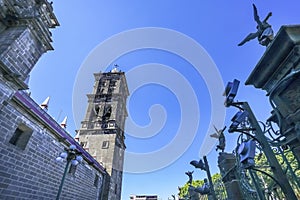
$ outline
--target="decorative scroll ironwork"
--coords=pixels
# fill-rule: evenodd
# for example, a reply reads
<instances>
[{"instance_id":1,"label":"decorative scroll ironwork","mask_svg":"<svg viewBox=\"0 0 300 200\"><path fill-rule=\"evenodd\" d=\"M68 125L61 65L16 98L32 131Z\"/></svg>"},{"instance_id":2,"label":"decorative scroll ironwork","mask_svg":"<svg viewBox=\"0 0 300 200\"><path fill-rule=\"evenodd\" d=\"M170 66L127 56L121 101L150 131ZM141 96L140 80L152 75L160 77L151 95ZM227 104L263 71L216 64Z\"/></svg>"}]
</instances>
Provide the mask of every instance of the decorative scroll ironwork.
<instances>
[{"instance_id":1,"label":"decorative scroll ironwork","mask_svg":"<svg viewBox=\"0 0 300 200\"><path fill-rule=\"evenodd\" d=\"M262 147L255 137L255 129L252 128L248 118L246 118L236 129L234 132L239 132L240 134L237 141L237 149L235 150L236 158L237 177L239 177L240 183L244 194L246 199L261 199L268 200L283 199L285 198L281 189L281 185L280 180L276 180L273 175L271 168L267 160ZM280 132L280 130L276 128L272 122L268 121L266 123L260 122L261 129L262 129L265 136L268 140L269 144L273 151L282 168L287 176L293 189L298 196L296 197L300 198L300 181L299 177L300 173L300 166L292 151L288 146L284 145L284 137ZM237 150L240 145L244 142L251 139L255 140L256 148L255 161L255 165L249 168L245 168L240 161L240 156Z\"/></svg>"}]
</instances>

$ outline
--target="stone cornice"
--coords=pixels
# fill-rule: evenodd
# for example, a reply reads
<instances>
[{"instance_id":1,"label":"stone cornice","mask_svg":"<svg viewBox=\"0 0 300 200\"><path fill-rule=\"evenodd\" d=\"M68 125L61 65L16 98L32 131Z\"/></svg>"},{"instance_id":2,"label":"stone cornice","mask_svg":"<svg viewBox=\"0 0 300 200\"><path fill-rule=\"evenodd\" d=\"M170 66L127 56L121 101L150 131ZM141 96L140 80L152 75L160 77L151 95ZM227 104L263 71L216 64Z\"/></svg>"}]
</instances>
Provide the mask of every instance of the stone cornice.
<instances>
[{"instance_id":1,"label":"stone cornice","mask_svg":"<svg viewBox=\"0 0 300 200\"><path fill-rule=\"evenodd\" d=\"M271 44L267 48L264 54L244 84L249 85L253 85L257 88L259 88L269 91L273 88L273 81L271 80L277 81L287 74L291 68L298 64L300 57L300 25L293 25L289 26L282 26Z\"/></svg>"},{"instance_id":2,"label":"stone cornice","mask_svg":"<svg viewBox=\"0 0 300 200\"><path fill-rule=\"evenodd\" d=\"M25 25L29 27L37 39L42 43L44 47L44 51L53 50L51 43L52 42L50 28L54 28L60 25L54 13L53 12L52 3L50 3L46 0L28 0L24 1L10 0L0 0L0 18L3 24L7 26L16 26Z\"/></svg>"}]
</instances>

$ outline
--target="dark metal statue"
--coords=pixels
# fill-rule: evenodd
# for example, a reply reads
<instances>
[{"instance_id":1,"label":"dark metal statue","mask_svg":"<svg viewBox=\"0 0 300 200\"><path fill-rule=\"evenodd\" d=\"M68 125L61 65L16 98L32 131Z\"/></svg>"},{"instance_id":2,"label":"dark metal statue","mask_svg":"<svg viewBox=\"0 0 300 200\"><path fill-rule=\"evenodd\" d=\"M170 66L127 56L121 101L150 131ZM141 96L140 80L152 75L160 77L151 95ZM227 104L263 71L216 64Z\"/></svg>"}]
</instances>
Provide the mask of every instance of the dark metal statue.
<instances>
[{"instance_id":1,"label":"dark metal statue","mask_svg":"<svg viewBox=\"0 0 300 200\"><path fill-rule=\"evenodd\" d=\"M193 180L193 176L192 175L194 171L188 171L184 173L187 175L188 175L189 179L188 183L191 185Z\"/></svg>"},{"instance_id":2,"label":"dark metal statue","mask_svg":"<svg viewBox=\"0 0 300 200\"><path fill-rule=\"evenodd\" d=\"M211 137L216 138L219 140L219 143L216 148L216 152L218 150L221 150L221 152L224 152L226 144L226 142L224 132L226 128L226 126L222 129L218 130L214 125L215 132L216 131L215 133L210 135Z\"/></svg>"},{"instance_id":3,"label":"dark metal statue","mask_svg":"<svg viewBox=\"0 0 300 200\"><path fill-rule=\"evenodd\" d=\"M259 18L256 6L253 4L254 15L254 19L257 23L257 32L253 33L250 33L242 42L237 45L240 46L253 39L257 38L260 44L264 46L268 46L271 41L273 40L274 36L274 34L270 24L267 23L267 20L272 16L272 12L269 12L265 19L262 21L260 21L260 18Z\"/></svg>"},{"instance_id":4,"label":"dark metal statue","mask_svg":"<svg viewBox=\"0 0 300 200\"><path fill-rule=\"evenodd\" d=\"M210 186L207 179L205 177L204 181L204 185L203 183L202 187L199 187L195 189L195 192L200 193L202 195L206 195L210 193Z\"/></svg>"}]
</instances>

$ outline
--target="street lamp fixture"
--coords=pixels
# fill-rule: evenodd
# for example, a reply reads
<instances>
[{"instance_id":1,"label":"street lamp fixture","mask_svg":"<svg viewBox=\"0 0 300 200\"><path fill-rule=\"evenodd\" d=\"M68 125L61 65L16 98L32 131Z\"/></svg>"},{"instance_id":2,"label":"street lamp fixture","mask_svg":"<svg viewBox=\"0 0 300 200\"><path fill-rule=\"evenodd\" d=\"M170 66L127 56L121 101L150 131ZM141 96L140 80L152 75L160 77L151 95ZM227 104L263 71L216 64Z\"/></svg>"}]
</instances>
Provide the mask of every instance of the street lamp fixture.
<instances>
[{"instance_id":1,"label":"street lamp fixture","mask_svg":"<svg viewBox=\"0 0 300 200\"><path fill-rule=\"evenodd\" d=\"M286 198L290 200L296 200L297 198L290 184L286 175L278 161L270 145L269 141L266 137L248 103L249 102L235 102L234 99L237 94L239 83L235 78L233 82L228 82L224 92L225 100L225 106L228 107L233 106L241 110L233 117L231 125L228 132L242 132L238 129L239 125L243 123L243 121L248 121L251 128L247 131L253 131L254 135L247 133L247 137L248 136L257 141L260 145L271 167L273 173L277 182L280 180L280 185L283 192ZM254 161L255 151L255 142L249 139L248 142L244 141L240 146L238 150L239 155L242 163L245 164L246 168L250 167L251 168L255 165ZM263 198L263 194L257 194L262 198ZM246 133L244 131L241 133ZM260 190L257 191L260 193Z\"/></svg>"},{"instance_id":2,"label":"street lamp fixture","mask_svg":"<svg viewBox=\"0 0 300 200\"><path fill-rule=\"evenodd\" d=\"M243 122L245 121L248 116L248 112L245 110L241 111L241 110L237 112L232 119L231 118L232 123L229 128L228 132L231 133L237 130L238 126Z\"/></svg>"},{"instance_id":3,"label":"street lamp fixture","mask_svg":"<svg viewBox=\"0 0 300 200\"><path fill-rule=\"evenodd\" d=\"M62 162L66 161L66 165L64 171L64 172L59 188L56 198L56 200L59 200L62 190L65 179L68 169L72 166L76 167L77 165L83 161L83 157L81 155L82 153L77 150L75 145L70 145L69 148L65 148L65 151L61 153L60 154L56 159L57 162Z\"/></svg>"},{"instance_id":4,"label":"street lamp fixture","mask_svg":"<svg viewBox=\"0 0 300 200\"><path fill-rule=\"evenodd\" d=\"M255 161L254 161L256 145L254 140L247 140L249 141L242 142L238 148L239 159L242 164L243 164L244 168L250 168L255 166Z\"/></svg>"},{"instance_id":5,"label":"street lamp fixture","mask_svg":"<svg viewBox=\"0 0 300 200\"><path fill-rule=\"evenodd\" d=\"M240 82L239 80L235 79L231 82L228 82L225 89L223 96L227 97L225 99L224 105L227 107L229 107L234 101L234 99L237 93Z\"/></svg>"}]
</instances>

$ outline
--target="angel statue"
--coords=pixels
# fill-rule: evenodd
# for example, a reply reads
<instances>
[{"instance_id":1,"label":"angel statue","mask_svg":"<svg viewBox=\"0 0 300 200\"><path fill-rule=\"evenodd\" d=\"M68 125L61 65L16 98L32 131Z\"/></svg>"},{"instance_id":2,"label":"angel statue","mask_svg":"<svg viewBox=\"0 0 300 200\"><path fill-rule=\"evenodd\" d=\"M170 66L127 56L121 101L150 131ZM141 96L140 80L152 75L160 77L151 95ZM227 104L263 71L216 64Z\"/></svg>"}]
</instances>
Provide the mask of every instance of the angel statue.
<instances>
[{"instance_id":1,"label":"angel statue","mask_svg":"<svg viewBox=\"0 0 300 200\"><path fill-rule=\"evenodd\" d=\"M215 133L210 135L210 137L211 137L215 138L219 140L219 144L217 146L216 151L219 150L221 150L221 152L224 152L226 144L226 142L224 132L226 128L226 126L222 129L218 130L214 125L215 132L216 131Z\"/></svg>"},{"instance_id":2,"label":"angel statue","mask_svg":"<svg viewBox=\"0 0 300 200\"><path fill-rule=\"evenodd\" d=\"M253 4L254 15L254 19L257 23L257 31L254 33L250 33L243 41L238 44L238 46L241 46L247 42L253 39L257 38L260 44L264 46L268 46L271 41L273 40L274 36L274 34L270 24L267 23L267 20L272 16L272 12L269 12L265 19L262 21L260 21L260 18L259 18L256 6Z\"/></svg>"}]
</instances>

